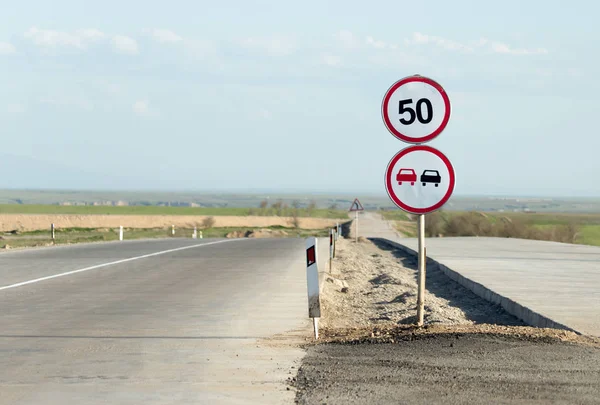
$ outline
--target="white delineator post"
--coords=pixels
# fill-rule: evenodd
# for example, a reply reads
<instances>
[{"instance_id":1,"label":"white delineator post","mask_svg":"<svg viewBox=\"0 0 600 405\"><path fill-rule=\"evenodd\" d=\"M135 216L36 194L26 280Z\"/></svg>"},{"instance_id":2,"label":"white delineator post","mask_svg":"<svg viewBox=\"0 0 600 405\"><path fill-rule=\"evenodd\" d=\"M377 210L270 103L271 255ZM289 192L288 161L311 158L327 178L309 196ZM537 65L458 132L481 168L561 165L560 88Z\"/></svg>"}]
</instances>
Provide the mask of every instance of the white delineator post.
<instances>
[{"instance_id":1,"label":"white delineator post","mask_svg":"<svg viewBox=\"0 0 600 405\"><path fill-rule=\"evenodd\" d=\"M193 230L192 238L195 239L197 238L197 229L198 228L194 227L194 232Z\"/></svg>"},{"instance_id":2,"label":"white delineator post","mask_svg":"<svg viewBox=\"0 0 600 405\"><path fill-rule=\"evenodd\" d=\"M53 222L51 225L51 238L53 242L55 239L55 226Z\"/></svg>"},{"instance_id":3,"label":"white delineator post","mask_svg":"<svg viewBox=\"0 0 600 405\"><path fill-rule=\"evenodd\" d=\"M333 247L332 258L334 258L335 260L336 252L336 245L338 238L338 236L337 227L334 229L333 230L334 235L333 242Z\"/></svg>"},{"instance_id":4,"label":"white delineator post","mask_svg":"<svg viewBox=\"0 0 600 405\"><path fill-rule=\"evenodd\" d=\"M174 237L175 233L175 225L172 225L172 234Z\"/></svg>"},{"instance_id":5,"label":"white delineator post","mask_svg":"<svg viewBox=\"0 0 600 405\"><path fill-rule=\"evenodd\" d=\"M120 226L119 235L119 240L122 241L123 241L123 226Z\"/></svg>"},{"instance_id":6,"label":"white delineator post","mask_svg":"<svg viewBox=\"0 0 600 405\"><path fill-rule=\"evenodd\" d=\"M306 254L307 276L308 308L309 317L313 319L314 337L318 340L318 322L321 315L319 291L319 280L317 258L318 257L317 250L317 240L314 236L306 240Z\"/></svg>"},{"instance_id":7,"label":"white delineator post","mask_svg":"<svg viewBox=\"0 0 600 405\"><path fill-rule=\"evenodd\" d=\"M425 235L425 215L421 213L418 217L418 286L417 309L417 325L421 327L424 323L424 303L425 291L426 269Z\"/></svg>"},{"instance_id":8,"label":"white delineator post","mask_svg":"<svg viewBox=\"0 0 600 405\"><path fill-rule=\"evenodd\" d=\"M202 239L203 239L203 233L204 232L200 231L199 238Z\"/></svg>"}]
</instances>

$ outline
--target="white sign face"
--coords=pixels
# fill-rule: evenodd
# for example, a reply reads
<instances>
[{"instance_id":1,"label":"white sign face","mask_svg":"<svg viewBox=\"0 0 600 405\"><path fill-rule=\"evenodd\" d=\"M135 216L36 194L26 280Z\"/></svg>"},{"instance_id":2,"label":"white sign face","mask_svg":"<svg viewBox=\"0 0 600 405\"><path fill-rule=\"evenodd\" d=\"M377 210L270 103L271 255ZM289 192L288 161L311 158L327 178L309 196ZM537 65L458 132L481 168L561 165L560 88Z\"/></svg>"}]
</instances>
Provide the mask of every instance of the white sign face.
<instances>
[{"instance_id":1,"label":"white sign face","mask_svg":"<svg viewBox=\"0 0 600 405\"><path fill-rule=\"evenodd\" d=\"M407 147L396 154L388 164L385 181L388 194L394 203L403 210L414 214L423 214L435 211L444 205L450 197L453 191L455 183L455 177L454 170L448 158L436 149L423 145Z\"/></svg>"},{"instance_id":2,"label":"white sign face","mask_svg":"<svg viewBox=\"0 0 600 405\"><path fill-rule=\"evenodd\" d=\"M451 111L450 101L446 92L436 81L420 76L412 76L396 82L385 94L382 105L382 114L384 122L389 131L400 140L410 143L423 143L431 140L441 133L447 125Z\"/></svg>"}]
</instances>

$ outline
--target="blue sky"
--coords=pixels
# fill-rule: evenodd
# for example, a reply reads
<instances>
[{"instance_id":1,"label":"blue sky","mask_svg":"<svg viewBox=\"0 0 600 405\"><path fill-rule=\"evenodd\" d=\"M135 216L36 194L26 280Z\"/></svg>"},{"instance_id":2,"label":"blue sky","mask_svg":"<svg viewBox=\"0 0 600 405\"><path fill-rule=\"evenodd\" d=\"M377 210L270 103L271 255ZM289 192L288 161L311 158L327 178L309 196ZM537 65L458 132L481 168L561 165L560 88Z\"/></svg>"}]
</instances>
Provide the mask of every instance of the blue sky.
<instances>
[{"instance_id":1,"label":"blue sky","mask_svg":"<svg viewBox=\"0 0 600 405\"><path fill-rule=\"evenodd\" d=\"M126 1L89 2L56 0L52 2L19 1L4 10L0 32L0 113L1 131L0 170L1 188L42 188L222 190L336 191L385 194L383 174L390 158L406 145L387 132L379 115L383 94L394 81L416 73L434 78L446 88L454 110L448 128L431 145L443 151L453 162L457 176L456 194L587 196L600 196L597 117L599 108L600 34L595 20L600 8L595 2L521 1L488 2L458 1L405 2L401 1Z\"/></svg>"}]
</instances>

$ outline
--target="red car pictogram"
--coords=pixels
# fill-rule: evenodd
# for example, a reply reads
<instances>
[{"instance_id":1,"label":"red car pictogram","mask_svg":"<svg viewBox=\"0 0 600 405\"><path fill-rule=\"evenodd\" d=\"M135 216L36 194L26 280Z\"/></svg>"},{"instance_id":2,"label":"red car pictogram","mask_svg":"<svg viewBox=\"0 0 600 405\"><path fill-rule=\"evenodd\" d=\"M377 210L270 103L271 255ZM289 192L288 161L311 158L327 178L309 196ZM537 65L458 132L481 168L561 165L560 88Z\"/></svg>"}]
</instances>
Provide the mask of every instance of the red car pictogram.
<instances>
[{"instance_id":1,"label":"red car pictogram","mask_svg":"<svg viewBox=\"0 0 600 405\"><path fill-rule=\"evenodd\" d=\"M398 181L399 185L402 185L402 182L410 182L412 187L413 186L417 180L417 176L414 170L413 169L401 168L396 177L397 182Z\"/></svg>"}]
</instances>

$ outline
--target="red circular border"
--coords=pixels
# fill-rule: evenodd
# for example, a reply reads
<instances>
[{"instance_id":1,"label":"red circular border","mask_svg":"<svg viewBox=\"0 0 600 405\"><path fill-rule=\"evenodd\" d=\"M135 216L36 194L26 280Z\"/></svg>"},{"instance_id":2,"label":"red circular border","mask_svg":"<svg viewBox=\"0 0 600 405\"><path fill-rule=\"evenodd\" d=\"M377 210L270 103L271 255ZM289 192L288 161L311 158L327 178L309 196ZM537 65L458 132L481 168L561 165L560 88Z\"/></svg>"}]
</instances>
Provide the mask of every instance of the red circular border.
<instances>
[{"instance_id":1,"label":"red circular border","mask_svg":"<svg viewBox=\"0 0 600 405\"><path fill-rule=\"evenodd\" d=\"M451 105L448 95L440 84L429 78L420 76L411 76L400 80L393 84L385 93L382 105L382 115L385 126L396 138L408 143L421 143L430 141L439 135L445 128L449 120L451 112ZM396 130L392 124L387 112L389 101L393 93L400 87L405 84L411 82L421 82L429 84L437 90L443 98L446 109L444 117L442 122L438 128L430 134L424 137L416 138L405 135Z\"/></svg>"},{"instance_id":2,"label":"red circular border","mask_svg":"<svg viewBox=\"0 0 600 405\"><path fill-rule=\"evenodd\" d=\"M386 168L385 181L386 190L391 200L400 208L407 212L414 214L424 214L432 212L442 207L449 199L453 192L455 184L455 174L454 169L450 161L443 153L436 149L425 145L417 145L415 146L410 146L400 151L393 157ZM434 154L440 158L447 167L450 175L450 185L444 197L436 204L427 208L415 208L401 202L393 192L392 183L393 176L392 169L399 159L408 154L416 151L426 151Z\"/></svg>"}]
</instances>

